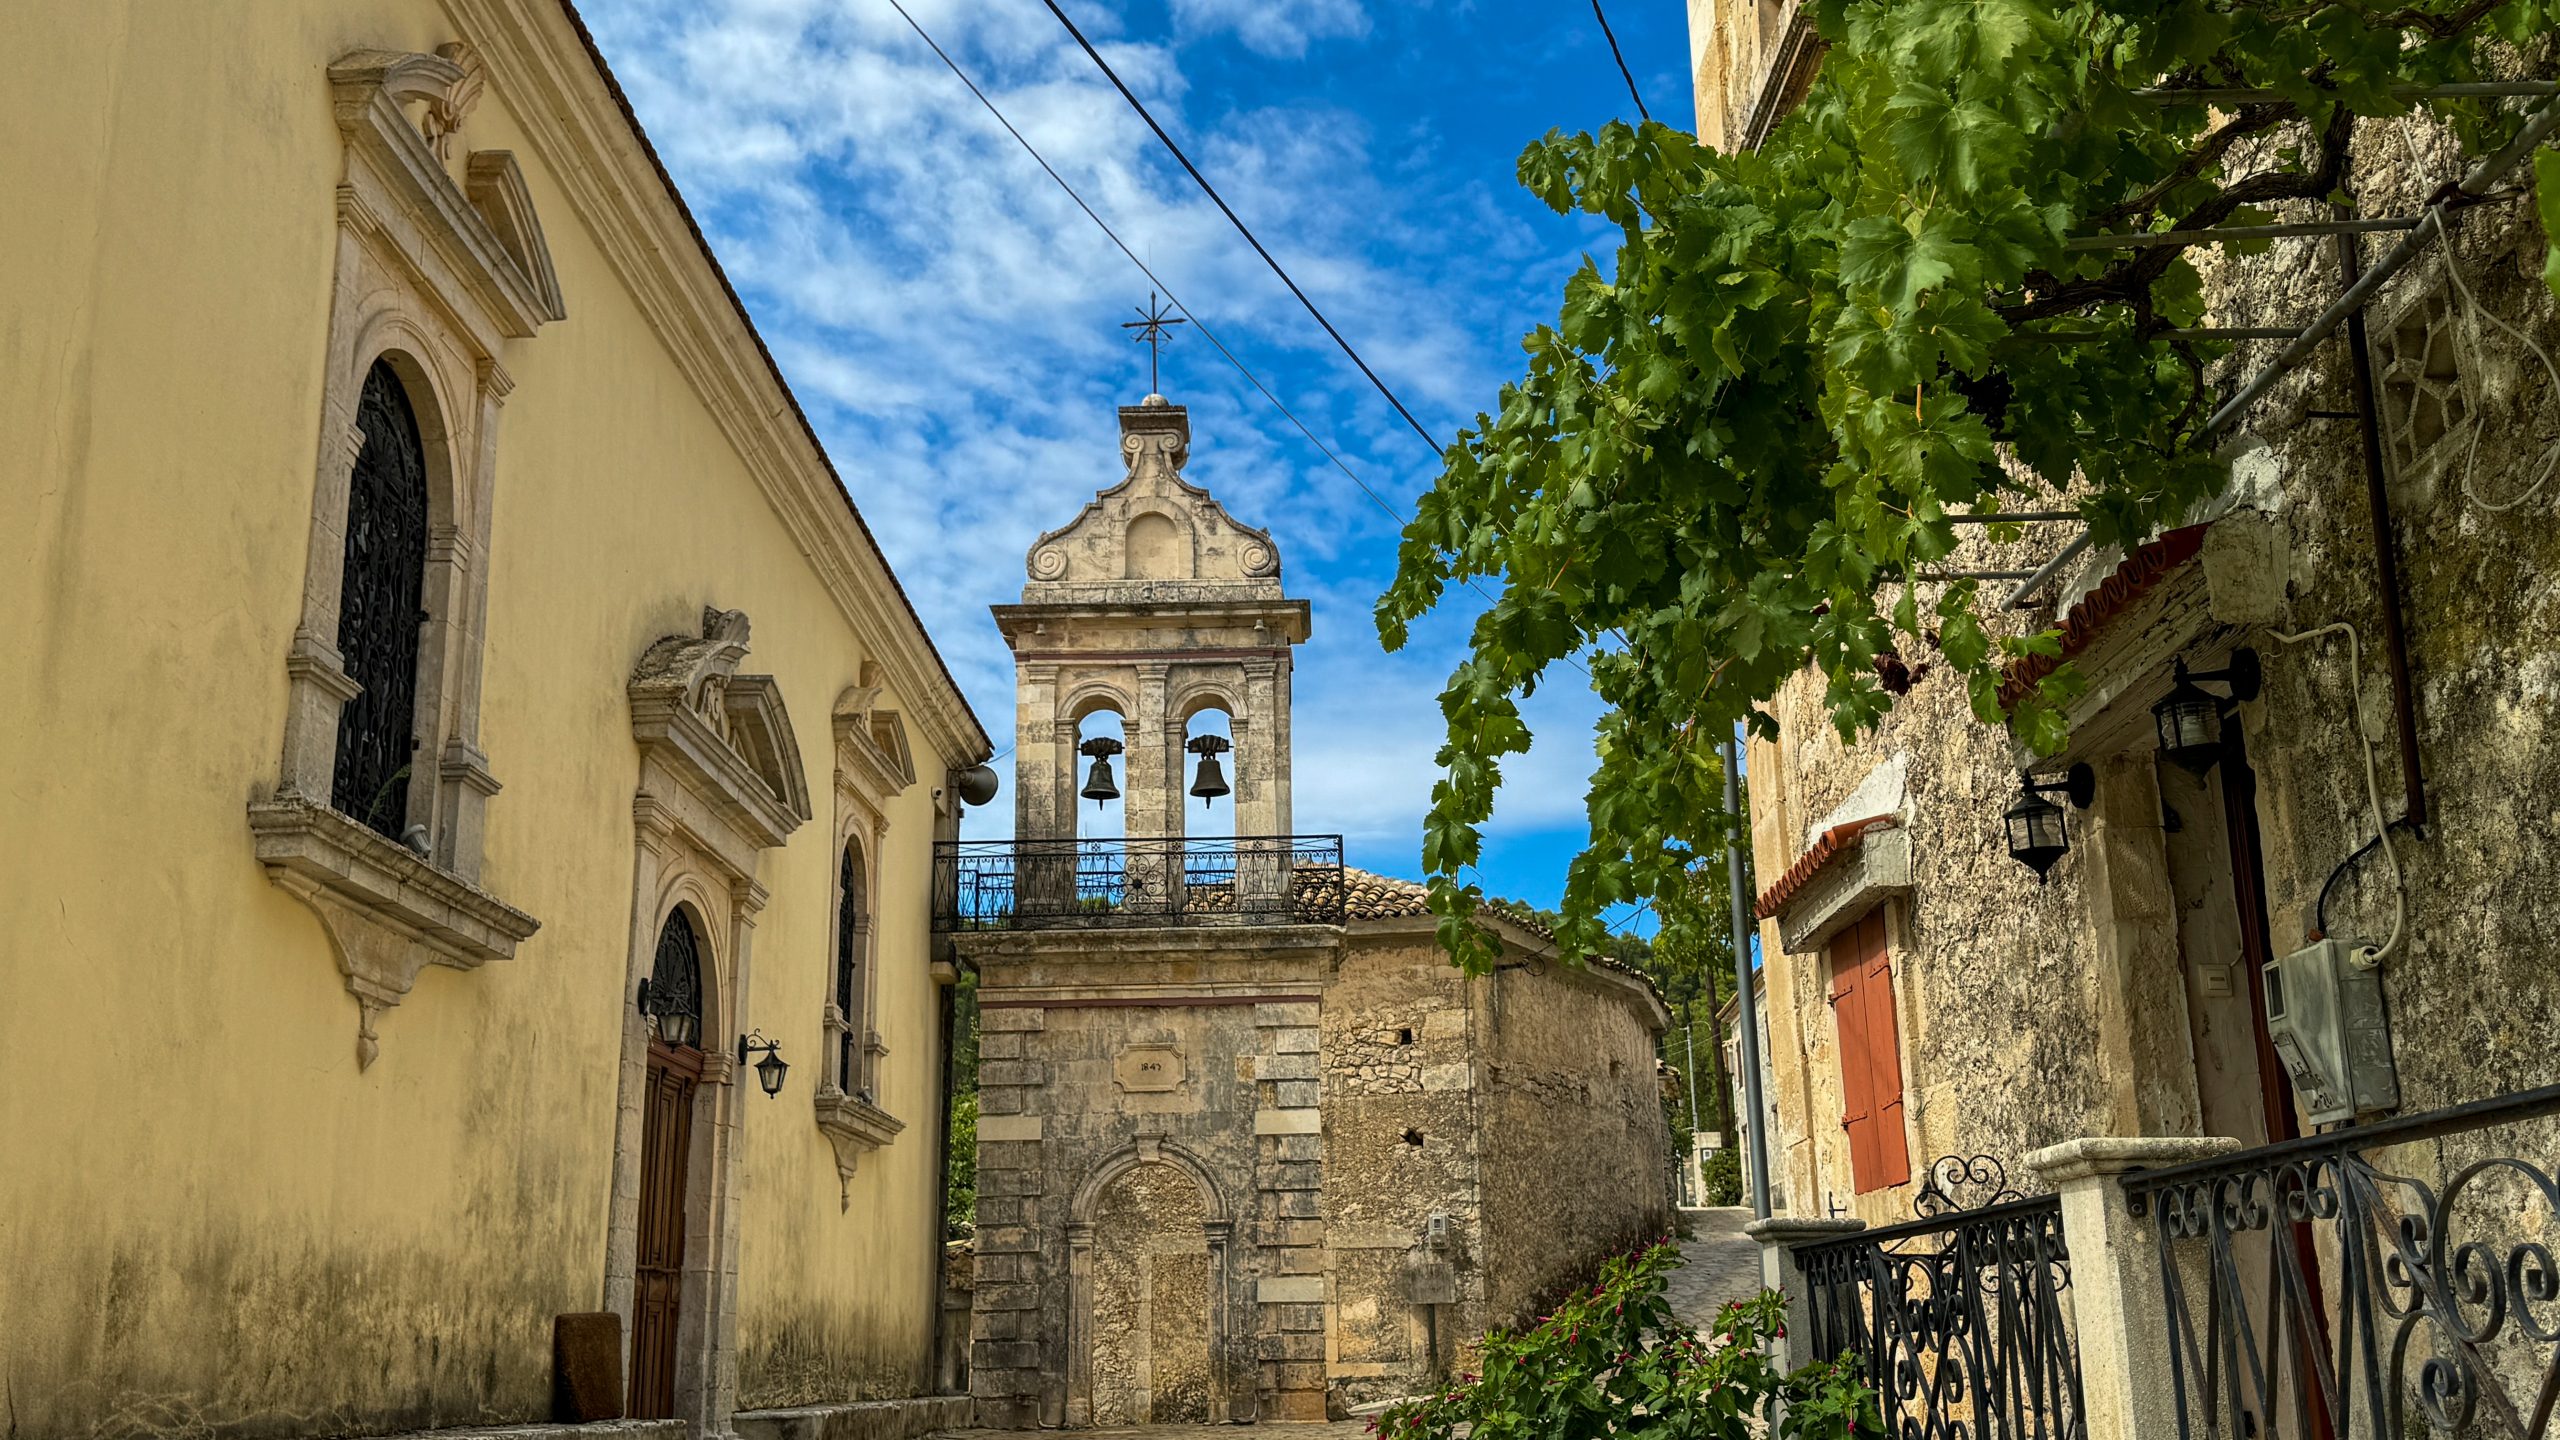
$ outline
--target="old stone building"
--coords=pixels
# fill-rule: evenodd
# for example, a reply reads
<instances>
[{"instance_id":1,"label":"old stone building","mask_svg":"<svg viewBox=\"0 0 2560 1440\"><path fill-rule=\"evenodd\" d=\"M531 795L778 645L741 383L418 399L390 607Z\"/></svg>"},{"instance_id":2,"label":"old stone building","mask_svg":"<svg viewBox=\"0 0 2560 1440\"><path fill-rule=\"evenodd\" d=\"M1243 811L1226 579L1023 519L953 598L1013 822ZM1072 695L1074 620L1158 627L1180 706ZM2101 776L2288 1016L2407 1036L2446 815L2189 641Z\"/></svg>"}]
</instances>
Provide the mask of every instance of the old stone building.
<instances>
[{"instance_id":1,"label":"old stone building","mask_svg":"<svg viewBox=\"0 0 2560 1440\"><path fill-rule=\"evenodd\" d=\"M2030 525L2025 546L1966 545L1947 567L2033 570L2004 613L2012 633L2050 629L2087 682L2062 752L2042 757L1974 719L1960 683L1907 656L1910 686L1879 730L1844 746L1827 720L1820 676L1799 675L1769 708L1780 733L1748 754L1779 1176L1800 1222L1772 1237L1911 1220L1916 1206L2062 1188L2082 1347L2110 1370L2088 1382L2090 1434L2168 1434L2213 1412L2227 1432L2303 1422L2290 1393L2311 1350L2382 1324L2405 1348L2357 1357L2338 1341L2327 1416L2371 1434L2390 1395L2443 1420L2498 1387L2529 1406L2550 1348L2491 1312L2530 1294L2529 1257L2548 1226L2560 976L2552 963L2560 813L2560 532L2550 480L2560 419L2560 316L2539 277L2544 238L2527 206L2483 205L2384 245L2324 234L2277 241L2272 254L2200 259L2218 327L2274 327L2214 373L2224 398L2276 358L2288 329L2336 319L2335 335L2249 406L2228 434L2229 487L2183 522L2127 550L2090 549L2071 522ZM1700 133L1744 144L1764 135L1820 52L1798 7L1692 0ZM2360 215L2419 216L2467 171L2424 112L2358 128L2350 171ZM2372 267L2408 260L2346 321L2342 252ZM2066 822L2067 849L2013 858L2013 824ZM2180 1163L2180 1209L2116 1176ZM2182 1291L2149 1245L2199 1257ZM2526 1266L2461 1292L2471 1264ZM2033 685L2053 661L2014 665L2009 686ZM1988 1157L1967 1176L1929 1163L1942 1156ZM2207 1244L2239 1268L2207 1276ZM1933 1343L1922 1325L1879 1346ZM2229 1390L2206 1394L2209 1359Z\"/></svg>"},{"instance_id":2,"label":"old stone building","mask_svg":"<svg viewBox=\"0 0 2560 1440\"><path fill-rule=\"evenodd\" d=\"M20 5L0 25L0 254L0 572L18 681L0 701L0 1138L0 1410L23 1437L343 1435L631 1413L654 1435L772 1433L760 1409L930 1396L939 1288L947 994L930 945L930 863L991 749L866 527L796 406L572 9L560 0L273 0L253 6ZM948 1401L906 1407L917 1425L955 1418Z\"/></svg>"},{"instance_id":3,"label":"old stone building","mask_svg":"<svg viewBox=\"0 0 2560 1440\"><path fill-rule=\"evenodd\" d=\"M2307 1106L2253 1034L2264 1026L2257 967L2324 934L2392 948L2380 969L2401 1110L2485 1098L2560 1079L2543 1038L2560 1015L2560 980L2546 958L2557 857L2538 837L2555 821L2554 665L2560 665L2560 494L2546 484L2560 383L2544 354L2560 337L2538 270L2543 235L2522 206L2470 210L2366 307L2386 486L2369 492L2346 335L2277 386L2239 432L2232 485L2205 510L2129 552L2076 552L2011 614L2019 629L2054 628L2090 687L2073 706L2069 748L2040 758L1972 719L1961 687L1920 674L1878 733L1843 747L1823 715L1818 679L1802 676L1775 704L1780 740L1751 748L1750 781L1788 1184L1811 1209L1831 1200L1879 1219L1903 1209L1904 1163L1956 1150L2011 1156L2084 1133L2233 1135L2252 1144L2307 1125ZM2334 238L2313 237L2208 267L2220 324L2259 325L2316 314L2340 292ZM2449 145L2422 120L2366 124L2355 146L2358 195L2377 214L2413 213L2455 171ZM2025 764L2055 783L2082 762L2092 767L2088 805L2056 792L2073 833L2047 884L2009 856L2002 827ZM1700 125L1764 133L1787 51L1768 49L1752 68L1701 71ZM2157 710L2183 669L2222 704L2214 750L2165 755ZM1844 1085L1843 1016L1865 1023L1874 1075ZM2047 523L2000 564L2054 558L2075 530ZM2368 753L2393 848L2359 854L2375 837ZM1702 55L1734 6L1695 7ZM2258 686L2210 678L2245 653ZM1851 1091L1875 1101L1874 1156L1861 1162L1866 1110ZM1809 23L1790 12L1771 19L1775 34ZM2013 670L2011 685L2031 684L2049 665ZM2385 559L2396 565L2398 593L2379 589Z\"/></svg>"},{"instance_id":4,"label":"old stone building","mask_svg":"<svg viewBox=\"0 0 2560 1440\"><path fill-rule=\"evenodd\" d=\"M1120 412L1126 477L1031 549L1022 601L995 611L1018 663L1016 839L947 846L941 914L957 958L977 969L983 1025L972 1380L983 1424L1084 1426L1177 1420L1307 1419L1430 1386L1485 1327L1511 1321L1614 1248L1667 1228L1669 1167L1653 1054L1667 1015L1640 975L1556 964L1549 936L1511 918L1496 918L1507 958L1497 974L1469 980L1438 950L1420 887L1344 867L1339 837L1293 835L1289 750L1290 649L1308 636L1309 608L1283 594L1277 547L1183 477L1191 440L1187 412L1153 396ZM1188 836L1187 794L1233 801L1234 836ZM1084 797L1125 807L1123 834L1078 839Z\"/></svg>"}]
</instances>

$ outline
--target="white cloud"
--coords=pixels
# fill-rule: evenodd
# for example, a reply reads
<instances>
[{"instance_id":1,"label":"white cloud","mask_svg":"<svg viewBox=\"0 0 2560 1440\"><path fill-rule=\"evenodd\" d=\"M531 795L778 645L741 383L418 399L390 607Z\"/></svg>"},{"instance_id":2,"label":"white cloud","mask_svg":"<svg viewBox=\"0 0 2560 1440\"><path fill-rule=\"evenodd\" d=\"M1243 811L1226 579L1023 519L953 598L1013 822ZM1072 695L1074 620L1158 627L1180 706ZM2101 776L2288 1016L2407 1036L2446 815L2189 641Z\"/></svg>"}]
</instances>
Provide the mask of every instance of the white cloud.
<instances>
[{"instance_id":1,"label":"white cloud","mask_svg":"<svg viewBox=\"0 0 2560 1440\"><path fill-rule=\"evenodd\" d=\"M1015 598L1028 545L1120 475L1115 409L1144 389L1144 356L1118 329L1148 285L881 0L635 0L591 15L603 44L940 648L1001 749L1011 745L1012 664L985 607ZM1475 217L1463 234L1414 221L1409 147L1380 141L1359 117L1327 107L1245 108L1195 118L1176 49L1111 33L1115 19L1096 5L1088 32L1381 374L1439 430L1488 401L1513 355L1502 287L1555 270L1554 242L1465 192L1433 213ZM1369 618L1395 525L1194 335L1167 353L1166 390L1191 407L1197 446L1190 477L1280 542L1292 591L1314 600L1317 634L1299 656L1295 726L1296 825L1346 834L1410 872L1442 736L1435 697L1465 637L1465 615L1434 618L1407 655L1381 656ZM1036 0L905 0L909 8L1085 197L1370 484L1403 509L1432 472L1432 458L1179 170ZM1593 705L1577 686L1556 685L1537 701L1540 748L1509 766L1502 824L1547 827L1579 819ZM1275 54L1367 26L1356 0L1175 0L1185 39L1225 26L1242 43ZM970 817L972 835L1010 833L1010 794Z\"/></svg>"},{"instance_id":2,"label":"white cloud","mask_svg":"<svg viewBox=\"0 0 2560 1440\"><path fill-rule=\"evenodd\" d=\"M1370 20L1359 0L1173 0L1172 12L1177 24L1187 35L1231 33L1252 50L1268 56L1294 58L1303 55L1313 40L1366 35Z\"/></svg>"}]
</instances>

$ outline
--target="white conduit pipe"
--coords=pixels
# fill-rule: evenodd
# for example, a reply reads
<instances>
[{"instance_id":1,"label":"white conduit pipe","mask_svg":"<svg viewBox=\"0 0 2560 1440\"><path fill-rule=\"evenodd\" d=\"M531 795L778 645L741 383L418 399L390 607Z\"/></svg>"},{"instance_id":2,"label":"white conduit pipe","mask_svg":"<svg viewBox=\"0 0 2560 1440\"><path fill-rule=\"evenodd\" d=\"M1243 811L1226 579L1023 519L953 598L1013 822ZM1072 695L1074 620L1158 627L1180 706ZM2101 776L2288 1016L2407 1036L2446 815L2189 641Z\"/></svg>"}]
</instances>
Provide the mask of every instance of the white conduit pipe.
<instances>
[{"instance_id":1,"label":"white conduit pipe","mask_svg":"<svg viewBox=\"0 0 2560 1440\"><path fill-rule=\"evenodd\" d=\"M2349 695L2356 738L2362 749L2370 812L2381 848L2392 872L2394 889L2391 929L2382 945L2361 947L2353 953L2353 961L2364 969L2379 969L2397 950L2404 938L2407 894L2406 878L2389 835L2389 826L2382 811L2373 742L2366 727L2362 702L2361 646L2359 634L2353 626L2342 621L2297 633L2273 633L2272 638L2288 645L2301 645L2335 633L2346 637L2349 653Z\"/></svg>"}]
</instances>

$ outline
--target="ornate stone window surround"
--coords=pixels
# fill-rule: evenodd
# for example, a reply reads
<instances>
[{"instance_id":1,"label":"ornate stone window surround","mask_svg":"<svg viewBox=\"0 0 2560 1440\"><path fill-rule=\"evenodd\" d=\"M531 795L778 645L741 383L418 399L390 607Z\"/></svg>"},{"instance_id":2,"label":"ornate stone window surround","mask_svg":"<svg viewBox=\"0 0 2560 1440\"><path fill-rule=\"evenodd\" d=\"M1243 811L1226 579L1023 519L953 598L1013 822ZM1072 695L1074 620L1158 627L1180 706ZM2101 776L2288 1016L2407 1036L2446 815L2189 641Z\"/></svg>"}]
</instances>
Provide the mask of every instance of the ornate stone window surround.
<instances>
[{"instance_id":1,"label":"ornate stone window surround","mask_svg":"<svg viewBox=\"0 0 2560 1440\"><path fill-rule=\"evenodd\" d=\"M257 855L274 881L315 909L360 1009L358 1060L368 1067L378 1053L377 1019L406 995L426 962L466 969L509 956L539 923L479 888L484 806L499 787L476 735L497 419L512 384L499 358L503 346L566 314L522 174L507 151L465 151L456 143L485 83L477 53L458 41L431 55L362 50L344 56L328 70L344 151L314 497L301 611L286 661L289 695L277 783L248 810ZM336 648L350 479L363 439L356 420L366 377L378 360L393 368L417 416L429 483L429 526L408 814L425 839L417 851L378 834L330 808L340 712L358 690Z\"/></svg>"},{"instance_id":2,"label":"ornate stone window surround","mask_svg":"<svg viewBox=\"0 0 2560 1440\"><path fill-rule=\"evenodd\" d=\"M822 1016L822 1077L814 1090L815 1120L835 1151L840 1179L840 1204L850 1209L850 1182L862 1153L887 1146L906 1126L875 1102L879 1064L889 1051L874 1024L879 969L871 938L872 910L867 902L857 909L855 1008L850 1015L839 1005L835 973L845 906L839 893L830 909L826 998ZM916 782L913 760L900 715L879 705L885 687L877 664L865 664L862 681L843 692L833 709L835 819L830 873L840 877L842 860L849 846L856 858L856 881L864 898L879 895L878 859L887 844L889 805ZM850 1090L838 1082L837 1059L847 1035L857 1036L857 1074Z\"/></svg>"},{"instance_id":3,"label":"ornate stone window surround","mask_svg":"<svg viewBox=\"0 0 2560 1440\"><path fill-rule=\"evenodd\" d=\"M618 994L622 1047L604 1283L604 1307L622 1316L626 1345L633 1337L648 1034L636 1001L640 982L652 969L658 935L669 911L687 907L705 946L701 1082L696 1091L683 1206L685 1238L676 1375L676 1412L700 1435L725 1435L736 1398L735 1332L739 1237L735 1174L743 1098L733 1047L747 1023L754 928L769 893L757 878L763 851L780 847L810 816L809 798L791 725L773 677L735 673L748 650L749 624L744 613L705 610L701 636L664 636L643 655L628 688L641 780L633 802L636 859L625 982Z\"/></svg>"}]
</instances>

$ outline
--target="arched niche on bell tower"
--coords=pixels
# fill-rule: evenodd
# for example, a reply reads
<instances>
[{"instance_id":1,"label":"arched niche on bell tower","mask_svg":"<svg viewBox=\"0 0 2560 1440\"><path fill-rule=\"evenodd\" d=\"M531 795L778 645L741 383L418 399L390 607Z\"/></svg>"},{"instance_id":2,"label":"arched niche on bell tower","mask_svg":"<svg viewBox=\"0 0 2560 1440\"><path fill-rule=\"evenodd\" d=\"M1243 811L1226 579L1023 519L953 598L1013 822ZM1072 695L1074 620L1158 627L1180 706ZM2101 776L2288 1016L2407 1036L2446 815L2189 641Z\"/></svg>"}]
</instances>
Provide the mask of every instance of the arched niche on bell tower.
<instances>
[{"instance_id":1,"label":"arched niche on bell tower","mask_svg":"<svg viewBox=\"0 0 2560 1440\"><path fill-rule=\"evenodd\" d=\"M1029 548L1021 603L994 608L1017 663L1016 835L1023 840L1065 840L1079 834L1078 804L1092 762L1078 752L1082 721L1104 707L1121 716L1126 749L1114 766L1124 833L1134 839L1182 836L1197 759L1184 749L1191 719L1208 709L1224 714L1235 749L1221 757L1235 836L1290 833L1290 680L1293 648L1308 637L1309 608L1282 593L1279 550L1266 532L1235 520L1207 491L1183 478L1191 441L1187 411L1155 398L1120 411L1124 479L1098 493L1069 524L1043 535Z\"/></svg>"}]
</instances>

